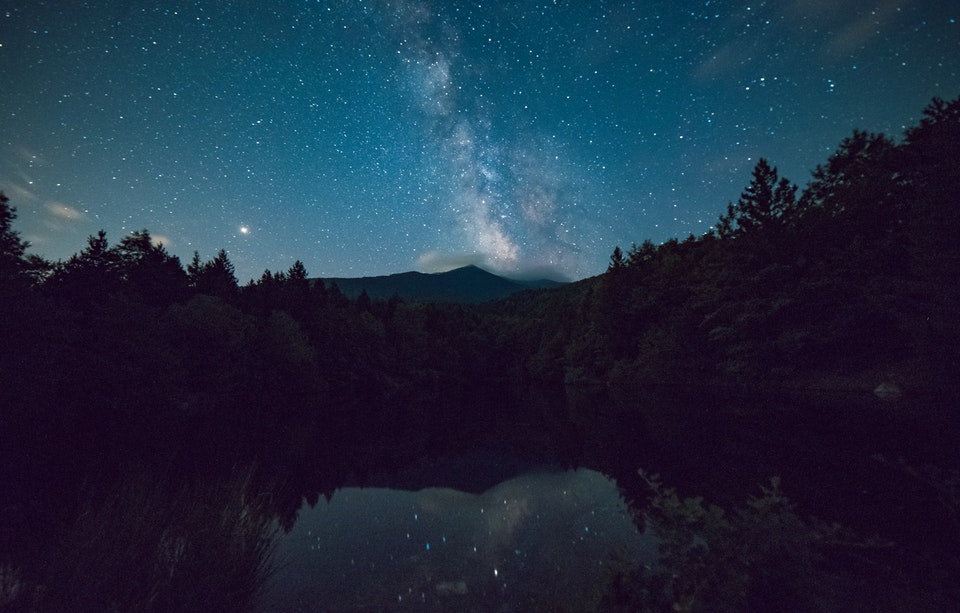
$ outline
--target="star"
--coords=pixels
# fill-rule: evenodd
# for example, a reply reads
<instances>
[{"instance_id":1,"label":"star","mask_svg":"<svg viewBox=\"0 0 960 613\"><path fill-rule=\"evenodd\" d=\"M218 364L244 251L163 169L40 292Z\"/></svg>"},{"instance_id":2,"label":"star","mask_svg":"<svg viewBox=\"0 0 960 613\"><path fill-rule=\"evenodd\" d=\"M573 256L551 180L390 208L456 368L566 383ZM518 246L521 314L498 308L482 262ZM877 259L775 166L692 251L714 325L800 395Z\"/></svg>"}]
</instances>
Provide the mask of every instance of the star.
<instances>
[{"instance_id":1,"label":"star","mask_svg":"<svg viewBox=\"0 0 960 613\"><path fill-rule=\"evenodd\" d=\"M612 247L705 233L749 182L753 161L763 156L800 186L854 128L898 136L933 98L953 99L960 91L955 8L939 0L886 4L874 15L853 7L826 10L816 2L756 3L734 0L692 13L667 0L624 0L612 3L467 3L454 9L441 0L370 1L366 2L278 3L263 16L249 2L200 10L76 11L70 3L28 3L0 14L0 81L19 85L6 93L0 114L0 188L20 210L18 221L36 256L66 261L101 227L114 243L132 226L168 238L167 249L187 261L193 250L212 255L235 239L257 237L232 255L239 279L288 268L297 258L316 276L368 276L416 270L435 272L465 260L504 274L552 270L557 278L578 279L604 271ZM257 228L234 222L223 233L223 219L258 220Z\"/></svg>"}]
</instances>

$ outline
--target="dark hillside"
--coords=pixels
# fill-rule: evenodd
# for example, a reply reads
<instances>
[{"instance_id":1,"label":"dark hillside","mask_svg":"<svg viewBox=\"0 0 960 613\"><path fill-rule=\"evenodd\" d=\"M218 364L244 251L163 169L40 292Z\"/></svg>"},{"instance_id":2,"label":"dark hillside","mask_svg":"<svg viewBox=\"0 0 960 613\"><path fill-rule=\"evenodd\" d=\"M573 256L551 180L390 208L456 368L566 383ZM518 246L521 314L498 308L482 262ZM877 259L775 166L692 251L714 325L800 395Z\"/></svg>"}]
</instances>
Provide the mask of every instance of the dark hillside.
<instances>
[{"instance_id":1,"label":"dark hillside","mask_svg":"<svg viewBox=\"0 0 960 613\"><path fill-rule=\"evenodd\" d=\"M395 295L407 302L446 302L479 303L499 299L524 290L563 285L552 280L525 281L512 280L486 271L476 266L471 265L442 273L407 272L384 276L353 278L330 278L316 279L315 282L323 282L328 288L335 283L347 297L355 298L365 291L371 299L387 300Z\"/></svg>"}]
</instances>

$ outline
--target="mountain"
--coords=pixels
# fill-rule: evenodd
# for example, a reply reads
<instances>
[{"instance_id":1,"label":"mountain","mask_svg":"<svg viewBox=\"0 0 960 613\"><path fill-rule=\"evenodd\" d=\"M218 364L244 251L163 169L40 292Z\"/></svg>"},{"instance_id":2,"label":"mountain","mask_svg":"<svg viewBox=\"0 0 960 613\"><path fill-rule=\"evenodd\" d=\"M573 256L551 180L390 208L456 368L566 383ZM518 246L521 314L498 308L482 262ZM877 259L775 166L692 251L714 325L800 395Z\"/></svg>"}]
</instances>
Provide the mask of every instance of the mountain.
<instances>
[{"instance_id":1,"label":"mountain","mask_svg":"<svg viewBox=\"0 0 960 613\"><path fill-rule=\"evenodd\" d=\"M441 273L407 272L383 276L352 278L321 278L313 281L321 281L329 288L334 282L347 297L355 298L365 290L370 298L387 300L396 294L407 302L455 302L478 303L499 299L524 290L560 286L564 283L545 279L530 281L513 280L493 274L476 266L471 265Z\"/></svg>"}]
</instances>

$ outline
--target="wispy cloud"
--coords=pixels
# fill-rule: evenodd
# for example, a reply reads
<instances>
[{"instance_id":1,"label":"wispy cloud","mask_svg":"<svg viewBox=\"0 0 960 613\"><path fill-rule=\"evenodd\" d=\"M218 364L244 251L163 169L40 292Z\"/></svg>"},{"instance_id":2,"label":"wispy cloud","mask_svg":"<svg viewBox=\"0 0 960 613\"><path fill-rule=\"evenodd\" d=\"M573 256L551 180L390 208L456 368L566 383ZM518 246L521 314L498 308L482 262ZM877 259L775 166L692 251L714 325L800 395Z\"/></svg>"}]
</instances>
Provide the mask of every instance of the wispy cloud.
<instances>
[{"instance_id":1,"label":"wispy cloud","mask_svg":"<svg viewBox=\"0 0 960 613\"><path fill-rule=\"evenodd\" d=\"M61 202L54 201L46 204L45 208L52 216L58 220L67 221L79 221L84 219L84 214L76 208Z\"/></svg>"},{"instance_id":2,"label":"wispy cloud","mask_svg":"<svg viewBox=\"0 0 960 613\"><path fill-rule=\"evenodd\" d=\"M846 55L864 47L873 39L879 38L883 29L896 15L899 9L907 3L902 0L886 0L878 4L874 10L866 11L842 25L838 32L828 40L825 49L827 54L835 57Z\"/></svg>"},{"instance_id":3,"label":"wispy cloud","mask_svg":"<svg viewBox=\"0 0 960 613\"><path fill-rule=\"evenodd\" d=\"M18 206L23 203L32 202L36 201L38 197L35 191L26 185L17 182L9 181L4 187L5 194L9 198L14 206Z\"/></svg>"},{"instance_id":4,"label":"wispy cloud","mask_svg":"<svg viewBox=\"0 0 960 613\"><path fill-rule=\"evenodd\" d=\"M751 45L743 40L736 40L722 46L714 53L707 57L693 69L692 74L695 81L699 83L706 83L720 79L736 73L749 59L751 54Z\"/></svg>"},{"instance_id":5,"label":"wispy cloud","mask_svg":"<svg viewBox=\"0 0 960 613\"><path fill-rule=\"evenodd\" d=\"M422 253L417 259L417 269L426 272L444 272L471 265L485 267L489 264L483 256L475 253L471 254L447 254L435 250Z\"/></svg>"},{"instance_id":6,"label":"wispy cloud","mask_svg":"<svg viewBox=\"0 0 960 613\"><path fill-rule=\"evenodd\" d=\"M151 234L151 244L155 246L163 246L169 250L172 244L170 238L164 235L155 234Z\"/></svg>"}]
</instances>

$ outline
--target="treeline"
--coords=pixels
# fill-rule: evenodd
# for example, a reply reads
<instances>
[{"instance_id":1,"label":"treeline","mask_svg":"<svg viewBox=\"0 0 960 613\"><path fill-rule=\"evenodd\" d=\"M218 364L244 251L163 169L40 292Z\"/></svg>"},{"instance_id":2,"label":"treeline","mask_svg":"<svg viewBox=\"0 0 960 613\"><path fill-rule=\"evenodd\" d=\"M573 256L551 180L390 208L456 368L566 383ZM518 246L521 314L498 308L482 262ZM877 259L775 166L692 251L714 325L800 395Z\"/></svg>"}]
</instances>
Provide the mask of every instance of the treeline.
<instances>
[{"instance_id":1,"label":"treeline","mask_svg":"<svg viewBox=\"0 0 960 613\"><path fill-rule=\"evenodd\" d=\"M550 386L562 401L564 386L602 387L644 418L636 396L644 388L773 390L875 385L882 382L943 395L955 416L960 359L960 103L935 100L901 142L861 131L846 139L802 191L761 159L744 193L707 235L614 249L607 273L557 289L525 292L489 305L409 305L400 300L347 299L336 286L310 281L302 262L241 286L226 252L184 265L144 230L126 235L112 246L102 230L68 261L50 263L32 254L13 226L16 210L0 197L0 530L0 602L74 602L76 610L122 608L142 597L161 604L157 584L174 596L204 562L201 551L247 551L250 564L222 576L210 592L234 594L260 570L269 521L249 521L277 516L288 526L301 500L423 458L506 444L558 463L577 463L579 418L522 399L532 386ZM104 570L67 582L48 561L81 559L92 532L105 539L111 525L88 526L99 515L145 537L115 563L158 578L134 595L82 589ZM214 513L209 491L223 491L232 515ZM222 605L238 611L236 598Z\"/></svg>"},{"instance_id":2,"label":"treeline","mask_svg":"<svg viewBox=\"0 0 960 613\"><path fill-rule=\"evenodd\" d=\"M879 134L856 131L814 173L802 191L762 158L755 167L748 187L708 234L656 245L649 241L613 251L607 273L560 294L510 299L495 308L507 319L514 318L517 341L528 352L527 369L538 377L577 383L598 383L628 392L639 385L782 387L871 387L887 380L905 388L949 393L955 399L960 388L960 227L960 101L933 100L918 126L909 129L901 143ZM540 326L513 313L539 312Z\"/></svg>"},{"instance_id":3,"label":"treeline","mask_svg":"<svg viewBox=\"0 0 960 613\"><path fill-rule=\"evenodd\" d=\"M364 295L350 301L334 286L312 283L299 260L283 272L265 271L260 279L239 287L231 262L224 250L205 263L198 256L185 268L144 230L132 233L110 247L103 231L90 239L85 249L65 262L51 264L22 258L4 284L3 351L3 466L12 472L4 482L28 498L32 490L61 493L82 484L84 475L121 473L132 462L182 472L219 470L255 461L283 474L300 471L363 474L400 448L417 452L449 443L434 430L451 419L460 419L458 407L473 405L475 391L488 387L503 371L483 356L492 336L476 315L457 305L409 307L399 299L373 301ZM354 443L371 452L355 455Z\"/></svg>"},{"instance_id":4,"label":"treeline","mask_svg":"<svg viewBox=\"0 0 960 613\"><path fill-rule=\"evenodd\" d=\"M196 598L197 610L240 610L251 605L274 517L289 526L305 494L311 499L376 472L387 472L423 456L458 451L485 438L475 425L479 405L503 370L483 356L491 335L477 316L456 305L409 307L399 300L348 299L334 286L311 282L301 262L240 287L225 251L204 262L198 255L185 267L145 230L128 235L112 246L103 231L90 238L85 248L65 262L50 263L26 254L27 247L13 227L15 208L0 200L0 490L0 604L40 611L69 603L72 610L184 610L186 598ZM237 564L224 566L218 556L237 558ZM216 564L219 574L201 570Z\"/></svg>"}]
</instances>

